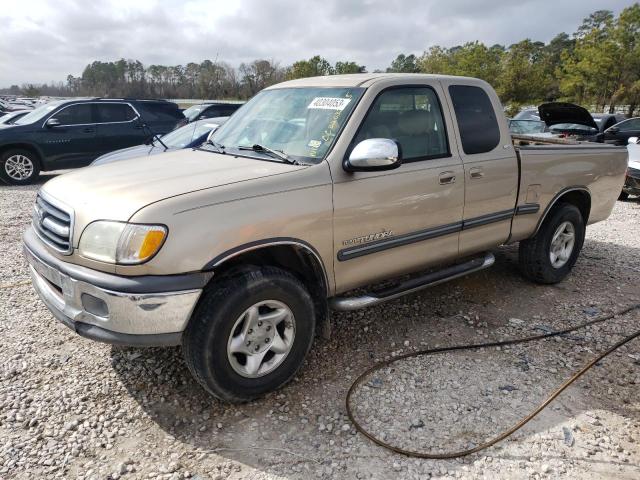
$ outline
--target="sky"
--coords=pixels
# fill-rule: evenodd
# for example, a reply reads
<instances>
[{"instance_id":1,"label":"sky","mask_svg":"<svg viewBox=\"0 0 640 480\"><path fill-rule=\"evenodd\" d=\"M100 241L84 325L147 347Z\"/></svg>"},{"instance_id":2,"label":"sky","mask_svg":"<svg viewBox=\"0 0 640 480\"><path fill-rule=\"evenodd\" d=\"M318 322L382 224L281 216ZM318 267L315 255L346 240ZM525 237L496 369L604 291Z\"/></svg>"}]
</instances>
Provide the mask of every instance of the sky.
<instances>
[{"instance_id":1,"label":"sky","mask_svg":"<svg viewBox=\"0 0 640 480\"><path fill-rule=\"evenodd\" d=\"M104 1L80 0L1 0L0 5L0 87L33 82L65 81L68 74L79 76L86 65L95 60L112 61L122 58L139 60L146 66L153 64L173 65L219 59L234 66L260 58L275 60L283 66L319 54L332 62L350 60L366 66L369 71L386 68L399 53L420 53L434 45L449 47L477 40L489 45L497 43L508 45L526 38L547 42L559 32L573 33L584 18L597 9L611 9L617 14L633 0L353 0L116 0Z\"/></svg>"}]
</instances>

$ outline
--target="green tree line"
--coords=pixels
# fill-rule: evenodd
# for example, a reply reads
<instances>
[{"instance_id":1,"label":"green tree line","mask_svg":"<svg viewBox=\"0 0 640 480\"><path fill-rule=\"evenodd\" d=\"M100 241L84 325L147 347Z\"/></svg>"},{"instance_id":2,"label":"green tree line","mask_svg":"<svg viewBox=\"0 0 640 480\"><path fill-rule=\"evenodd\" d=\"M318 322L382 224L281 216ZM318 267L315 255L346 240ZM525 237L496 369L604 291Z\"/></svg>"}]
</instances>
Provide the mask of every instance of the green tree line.
<instances>
[{"instance_id":1,"label":"green tree line","mask_svg":"<svg viewBox=\"0 0 640 480\"><path fill-rule=\"evenodd\" d=\"M611 111L621 105L627 106L629 114L633 114L640 100L640 4L634 3L616 16L610 10L599 10L587 16L574 34L560 33L547 43L526 39L508 46L496 45L489 46L477 41L453 47L432 46L421 54L401 53L389 65L386 72L413 72L470 76L485 79L496 89L503 103L513 111L523 105L534 105L543 101L564 100ZM206 60L200 63L173 66L155 65L144 66L140 61L123 59L113 62L95 61L86 67L80 76L68 75L66 83L14 86L4 92L10 93L60 95L221 99L246 99L268 86L284 80L314 76L366 72L366 67L350 60L331 63L319 54L309 59L297 61L286 67L272 60L260 59L234 67L225 62Z\"/></svg>"}]
</instances>

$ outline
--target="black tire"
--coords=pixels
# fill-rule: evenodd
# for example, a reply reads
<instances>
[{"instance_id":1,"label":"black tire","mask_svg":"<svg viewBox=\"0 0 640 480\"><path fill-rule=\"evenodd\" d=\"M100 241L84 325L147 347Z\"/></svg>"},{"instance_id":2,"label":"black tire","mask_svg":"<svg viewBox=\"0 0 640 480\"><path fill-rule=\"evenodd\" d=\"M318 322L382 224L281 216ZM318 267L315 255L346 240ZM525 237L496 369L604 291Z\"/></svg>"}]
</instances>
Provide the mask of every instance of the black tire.
<instances>
[{"instance_id":1,"label":"black tire","mask_svg":"<svg viewBox=\"0 0 640 480\"><path fill-rule=\"evenodd\" d=\"M621 193L619 195L618 200L622 201L626 201L629 197L629 195L627 192L621 191Z\"/></svg>"},{"instance_id":2,"label":"black tire","mask_svg":"<svg viewBox=\"0 0 640 480\"><path fill-rule=\"evenodd\" d=\"M40 171L40 167L39 160L33 152L23 149L11 149L4 152L0 156L0 179L11 185L25 185L33 183L38 178ZM30 174L24 178L20 179L16 178L9 173L13 170L6 164L10 159L15 157L26 158L31 166Z\"/></svg>"},{"instance_id":3,"label":"black tire","mask_svg":"<svg viewBox=\"0 0 640 480\"><path fill-rule=\"evenodd\" d=\"M312 344L315 330L315 313L312 299L305 287L297 278L285 271L274 267L261 267L220 279L207 286L184 333L182 342L184 358L193 376L207 392L224 401L236 403L249 401L279 388L291 380L301 366ZM263 300L274 300L285 304L293 314L295 325L295 333L290 351L275 369L258 378L246 378L235 371L227 355L227 345L237 320L252 306Z\"/></svg>"},{"instance_id":4,"label":"black tire","mask_svg":"<svg viewBox=\"0 0 640 480\"><path fill-rule=\"evenodd\" d=\"M580 211L576 206L566 203L560 203L551 210L535 236L529 239L520 242L519 251L519 262L522 273L528 279L541 284L553 284L562 281L569 273L575 264L584 242L585 230L585 223ZM565 264L558 268L553 266L550 257L552 237L561 224L567 221L572 224L575 234L574 246L568 259Z\"/></svg>"}]
</instances>

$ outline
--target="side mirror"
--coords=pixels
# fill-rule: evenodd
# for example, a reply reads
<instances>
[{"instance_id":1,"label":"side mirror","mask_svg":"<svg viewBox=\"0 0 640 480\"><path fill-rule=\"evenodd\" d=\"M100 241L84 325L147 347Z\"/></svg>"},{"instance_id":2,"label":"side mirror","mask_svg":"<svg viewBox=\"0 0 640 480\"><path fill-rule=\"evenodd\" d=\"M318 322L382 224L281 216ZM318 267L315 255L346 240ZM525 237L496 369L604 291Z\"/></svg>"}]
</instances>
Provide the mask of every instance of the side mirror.
<instances>
[{"instance_id":1,"label":"side mirror","mask_svg":"<svg viewBox=\"0 0 640 480\"><path fill-rule=\"evenodd\" d=\"M629 137L628 140L628 144L638 144L639 138L637 137Z\"/></svg>"},{"instance_id":2,"label":"side mirror","mask_svg":"<svg viewBox=\"0 0 640 480\"><path fill-rule=\"evenodd\" d=\"M397 168L402 164L400 148L399 144L394 140L382 138L366 139L357 144L350 154L349 158L344 161L343 167L347 172L366 171L378 171L389 170Z\"/></svg>"},{"instance_id":3,"label":"side mirror","mask_svg":"<svg viewBox=\"0 0 640 480\"><path fill-rule=\"evenodd\" d=\"M50 118L46 121L46 125L49 129L50 128L62 125L61 124L61 123L58 119L54 118Z\"/></svg>"}]
</instances>

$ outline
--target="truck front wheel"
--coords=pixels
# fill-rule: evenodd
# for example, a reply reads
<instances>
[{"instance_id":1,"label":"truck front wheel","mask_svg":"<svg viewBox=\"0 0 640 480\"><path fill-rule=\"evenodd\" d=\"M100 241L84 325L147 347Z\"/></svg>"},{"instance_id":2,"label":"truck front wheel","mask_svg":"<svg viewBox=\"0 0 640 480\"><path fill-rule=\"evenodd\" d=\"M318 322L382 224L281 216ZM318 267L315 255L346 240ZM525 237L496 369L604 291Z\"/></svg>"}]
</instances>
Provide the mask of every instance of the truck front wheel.
<instances>
[{"instance_id":1,"label":"truck front wheel","mask_svg":"<svg viewBox=\"0 0 640 480\"><path fill-rule=\"evenodd\" d=\"M315 316L312 298L304 286L297 278L283 270L272 267L261 267L226 277L213 282L206 288L183 336L183 353L189 369L198 382L211 394L222 400L230 402L245 402L277 389L292 379L302 364L311 346L315 330Z\"/></svg>"},{"instance_id":2,"label":"truck front wheel","mask_svg":"<svg viewBox=\"0 0 640 480\"><path fill-rule=\"evenodd\" d=\"M535 236L520 243L519 252L519 263L524 276L537 283L546 284L551 284L559 282L565 278L574 266L583 244L585 235L585 224L581 212L576 206L566 203L561 203L553 208Z\"/></svg>"}]
</instances>

